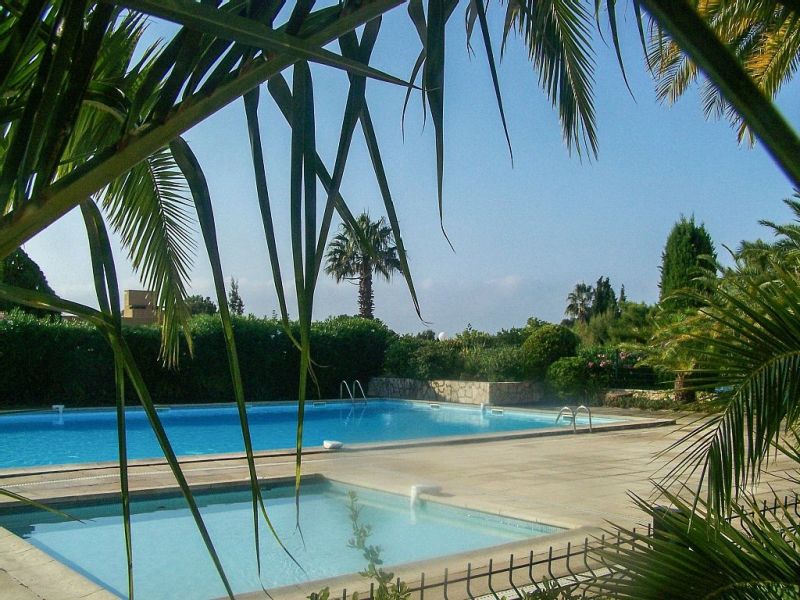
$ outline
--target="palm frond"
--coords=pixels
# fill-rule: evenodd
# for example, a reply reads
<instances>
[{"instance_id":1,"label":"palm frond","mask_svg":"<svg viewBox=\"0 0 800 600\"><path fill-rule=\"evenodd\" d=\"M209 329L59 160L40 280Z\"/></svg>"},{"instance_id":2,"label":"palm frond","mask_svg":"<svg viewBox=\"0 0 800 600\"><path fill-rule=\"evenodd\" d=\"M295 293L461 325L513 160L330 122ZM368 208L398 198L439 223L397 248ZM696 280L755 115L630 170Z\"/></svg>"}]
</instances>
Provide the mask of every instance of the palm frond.
<instances>
[{"instance_id":1,"label":"palm frond","mask_svg":"<svg viewBox=\"0 0 800 600\"><path fill-rule=\"evenodd\" d=\"M191 349L191 339L185 326L190 316L186 303L186 288L196 246L192 236L192 222L186 182L168 149L164 148L136 166L123 177L113 183L102 196L102 204L128 252L128 256L147 289L154 293L154 302L162 314L162 357L169 364L176 364L179 353L178 339L182 327L187 341Z\"/></svg>"},{"instance_id":2,"label":"palm frond","mask_svg":"<svg viewBox=\"0 0 800 600\"><path fill-rule=\"evenodd\" d=\"M634 502L652 518L655 530L652 536L637 532L623 530L622 538L632 540L612 549L598 551L596 557L613 566L619 577L599 579L594 590L612 597L640 600L671 598L762 600L777 598L787 600L800 598L800 584L797 579L800 566L798 523L790 508L779 510L774 519L761 515L756 501L748 501L743 506L735 508L732 521L705 519L696 514L691 504L662 489L663 500L671 506L654 506L635 496Z\"/></svg>"},{"instance_id":3,"label":"palm frond","mask_svg":"<svg viewBox=\"0 0 800 600\"><path fill-rule=\"evenodd\" d=\"M723 413L703 422L669 449L683 449L667 473L667 480L682 477L702 469L700 485L705 485L708 505L716 514L725 515L737 496L758 480L769 459L769 450L780 434L784 423L791 428L796 424L800 414L796 399L800 393L800 324L796 319L800 306L800 283L795 272L772 262L769 281L761 274L745 272L731 273L721 281L711 296L702 297L703 304L693 324L679 323L680 335L675 336L674 344L680 355L695 357L690 371L698 388L717 392Z\"/></svg>"},{"instance_id":4,"label":"palm frond","mask_svg":"<svg viewBox=\"0 0 800 600\"><path fill-rule=\"evenodd\" d=\"M594 72L594 55L591 44L591 16L580 0L547 0L532 2L525 0L508 0L506 23L506 35L511 30L517 30L523 37L528 47L529 56L539 74L539 81L554 106L558 108L564 138L569 148L581 154L584 150L596 158L598 150L593 94Z\"/></svg>"}]
</instances>

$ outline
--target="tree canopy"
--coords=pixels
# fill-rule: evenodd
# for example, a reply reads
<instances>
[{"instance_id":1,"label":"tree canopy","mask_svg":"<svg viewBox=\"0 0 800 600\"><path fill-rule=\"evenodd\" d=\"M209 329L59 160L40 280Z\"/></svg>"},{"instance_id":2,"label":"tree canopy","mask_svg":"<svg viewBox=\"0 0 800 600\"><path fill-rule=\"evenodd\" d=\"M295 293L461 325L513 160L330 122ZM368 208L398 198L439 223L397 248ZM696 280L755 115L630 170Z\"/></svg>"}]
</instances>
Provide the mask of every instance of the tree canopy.
<instances>
[{"instance_id":1,"label":"tree canopy","mask_svg":"<svg viewBox=\"0 0 800 600\"><path fill-rule=\"evenodd\" d=\"M689 220L682 216L674 225L667 239L662 255L661 276L659 286L661 303L674 308L696 305L696 301L688 296L673 297L674 293L680 290L691 289L698 291L706 288L699 279L707 268L713 266L716 261L716 254L712 240L703 224L697 225L692 216Z\"/></svg>"},{"instance_id":2,"label":"tree canopy","mask_svg":"<svg viewBox=\"0 0 800 600\"><path fill-rule=\"evenodd\" d=\"M54 290L50 287L44 274L35 261L31 259L23 249L19 248L0 261L0 283L11 285L27 290L52 294ZM0 301L0 311L8 311L15 308L37 316L44 316L53 314L52 312L37 309L13 302Z\"/></svg>"}]
</instances>

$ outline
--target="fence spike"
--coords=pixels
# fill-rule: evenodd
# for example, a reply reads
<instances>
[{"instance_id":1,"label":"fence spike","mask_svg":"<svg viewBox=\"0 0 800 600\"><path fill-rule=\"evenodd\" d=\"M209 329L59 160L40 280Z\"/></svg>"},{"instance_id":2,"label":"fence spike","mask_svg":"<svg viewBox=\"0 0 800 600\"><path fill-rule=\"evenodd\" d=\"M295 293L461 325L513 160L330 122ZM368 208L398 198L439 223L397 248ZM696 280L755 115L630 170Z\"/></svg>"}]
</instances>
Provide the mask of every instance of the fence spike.
<instances>
[{"instance_id":1,"label":"fence spike","mask_svg":"<svg viewBox=\"0 0 800 600\"><path fill-rule=\"evenodd\" d=\"M555 579L557 578L553 575L552 568L553 547L552 544L549 548L548 556L547 569L549 575L551 579Z\"/></svg>"},{"instance_id":2,"label":"fence spike","mask_svg":"<svg viewBox=\"0 0 800 600\"><path fill-rule=\"evenodd\" d=\"M425 574L426 573L422 572L420 578L419 599L420 600L424 600L425 582Z\"/></svg>"},{"instance_id":3,"label":"fence spike","mask_svg":"<svg viewBox=\"0 0 800 600\"><path fill-rule=\"evenodd\" d=\"M449 600L448 595L448 570L446 567L444 571L443 590L443 594L444 600Z\"/></svg>"},{"instance_id":4,"label":"fence spike","mask_svg":"<svg viewBox=\"0 0 800 600\"><path fill-rule=\"evenodd\" d=\"M489 568L488 577L488 586L490 591L496 600L501 600L497 593L495 591L492 584L493 566L493 559L490 558L489 563L488 570Z\"/></svg>"},{"instance_id":5,"label":"fence spike","mask_svg":"<svg viewBox=\"0 0 800 600\"><path fill-rule=\"evenodd\" d=\"M509 560L509 567L508 571L509 577L509 583L519 599L523 599L523 595L516 586L513 581L514 561L514 554L511 552Z\"/></svg>"}]
</instances>

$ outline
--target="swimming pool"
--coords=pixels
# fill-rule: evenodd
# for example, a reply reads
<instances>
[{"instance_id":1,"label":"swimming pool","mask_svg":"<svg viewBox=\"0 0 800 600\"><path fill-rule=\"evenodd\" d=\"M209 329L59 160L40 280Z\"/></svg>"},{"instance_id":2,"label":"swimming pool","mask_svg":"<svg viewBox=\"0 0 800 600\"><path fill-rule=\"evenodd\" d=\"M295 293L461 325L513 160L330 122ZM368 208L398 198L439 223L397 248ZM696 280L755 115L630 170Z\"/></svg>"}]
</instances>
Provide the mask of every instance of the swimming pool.
<instances>
[{"instance_id":1,"label":"swimming pool","mask_svg":"<svg viewBox=\"0 0 800 600\"><path fill-rule=\"evenodd\" d=\"M564 531L557 527L456 508L423 499L412 509L407 497L324 481L304 484L301 502L301 520L305 545L295 529L294 487L284 484L264 492L271 519L287 547L304 568L305 573L284 554L264 527L261 534L262 578L257 577L252 529L252 508L249 491L231 491L195 494L205 521L235 593L270 588L363 571L366 562L360 551L347 545L353 535L348 492L355 492L361 510L359 522L372 528L367 544L381 546L381 557L387 567ZM205 600L226 594L182 498L173 496L133 499L132 529L136 596L143 599L179 598L189 600ZM70 513L84 522L66 521L54 515L31 509L0 512L0 524L85 576L124 598L127 590L124 547L119 504L112 503L69 506Z\"/></svg>"},{"instance_id":2,"label":"swimming pool","mask_svg":"<svg viewBox=\"0 0 800 600\"><path fill-rule=\"evenodd\" d=\"M306 406L303 439L305 446L319 446L327 438L350 444L494 433L555 427L554 413L488 408L483 412L479 407L396 400L371 400L367 402L308 402ZM0 414L0 468L110 461L118 460L115 410L79 410L64 410L63 415L53 411ZM231 405L221 406L174 407L158 411L176 454L182 456L242 452L243 444L237 409ZM247 408L254 450L294 449L298 411L296 402L252 405ZM164 457L142 409L128 409L126 415L129 458L138 459ZM615 419L594 417L593 424L612 423ZM578 424L587 425L586 417L578 417ZM558 427L572 427L563 419Z\"/></svg>"}]
</instances>

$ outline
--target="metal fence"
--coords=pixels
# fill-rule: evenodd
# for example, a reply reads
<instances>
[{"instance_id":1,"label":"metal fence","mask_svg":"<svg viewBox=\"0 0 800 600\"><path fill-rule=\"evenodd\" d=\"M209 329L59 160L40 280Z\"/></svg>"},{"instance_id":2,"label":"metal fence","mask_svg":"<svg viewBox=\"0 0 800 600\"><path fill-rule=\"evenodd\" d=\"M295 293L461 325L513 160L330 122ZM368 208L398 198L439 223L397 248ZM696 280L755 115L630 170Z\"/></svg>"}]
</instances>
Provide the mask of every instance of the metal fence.
<instances>
[{"instance_id":1,"label":"metal fence","mask_svg":"<svg viewBox=\"0 0 800 600\"><path fill-rule=\"evenodd\" d=\"M460 570L445 569L441 574L420 573L416 581L403 583L397 578L396 586L404 585L409 600L511 600L524 597L526 593L538 591L548 598L590 598L595 596L594 584L601 580L625 575L606 557L627 545L633 546L634 539L643 535L652 536L655 530L649 523L646 528L632 529L630 533L619 531L614 535L605 534L591 540L587 536L581 544L568 543L563 547L550 546L546 551L538 553L533 549L525 556L511 554L505 562L490 560L487 565L475 566L470 562ZM777 517L786 510L790 510L800 519L800 496L785 496L782 502L776 497L771 505L765 500L759 509L744 514L751 517L758 513L763 517ZM367 592L358 595L359 600L375 600L377 588L373 582ZM347 589L343 589L340 596L332 590L330 600L350 600ZM734 526L741 516L735 515L730 520Z\"/></svg>"}]
</instances>

